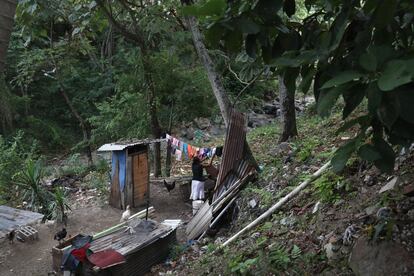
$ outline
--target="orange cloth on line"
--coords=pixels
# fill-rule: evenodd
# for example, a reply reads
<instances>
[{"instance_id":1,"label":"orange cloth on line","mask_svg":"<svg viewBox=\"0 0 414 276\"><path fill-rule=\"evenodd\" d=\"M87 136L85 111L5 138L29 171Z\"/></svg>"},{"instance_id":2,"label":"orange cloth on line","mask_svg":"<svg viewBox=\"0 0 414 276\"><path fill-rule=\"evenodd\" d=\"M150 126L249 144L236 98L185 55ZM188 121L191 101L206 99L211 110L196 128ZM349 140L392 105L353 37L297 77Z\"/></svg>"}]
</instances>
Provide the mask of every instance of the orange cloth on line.
<instances>
[{"instance_id":1,"label":"orange cloth on line","mask_svg":"<svg viewBox=\"0 0 414 276\"><path fill-rule=\"evenodd\" d=\"M188 155L190 159L191 157L191 160L194 156L194 148L190 145L188 145Z\"/></svg>"}]
</instances>

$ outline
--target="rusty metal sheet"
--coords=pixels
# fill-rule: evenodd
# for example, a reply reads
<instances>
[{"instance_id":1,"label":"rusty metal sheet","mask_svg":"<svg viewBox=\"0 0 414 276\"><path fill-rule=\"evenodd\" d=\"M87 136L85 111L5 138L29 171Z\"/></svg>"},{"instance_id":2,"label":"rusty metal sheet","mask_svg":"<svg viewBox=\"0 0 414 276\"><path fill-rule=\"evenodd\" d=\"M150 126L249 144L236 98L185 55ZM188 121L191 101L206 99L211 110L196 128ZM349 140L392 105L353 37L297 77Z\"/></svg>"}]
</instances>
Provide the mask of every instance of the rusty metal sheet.
<instances>
[{"instance_id":1,"label":"rusty metal sheet","mask_svg":"<svg viewBox=\"0 0 414 276\"><path fill-rule=\"evenodd\" d=\"M217 179L216 190L219 188L223 181L232 170L234 170L243 157L244 153L244 144L246 137L245 120L243 114L235 111L233 111L228 129L226 135L226 137L223 149L223 153L218 176Z\"/></svg>"},{"instance_id":2,"label":"rusty metal sheet","mask_svg":"<svg viewBox=\"0 0 414 276\"><path fill-rule=\"evenodd\" d=\"M224 145L222 158L213 197L213 205L216 200L234 185L244 179L247 181L247 177L254 169L250 162L246 156L245 145L246 138L245 119L243 114L235 111L233 111L231 117L230 123L227 131ZM220 211L221 207L216 207L213 213L213 206L210 206L207 201L200 209L188 224L186 232L188 239L195 239L204 233L208 228L216 212ZM237 186L234 192L231 191L230 195L220 199L219 206L223 206L237 194L241 186Z\"/></svg>"},{"instance_id":3,"label":"rusty metal sheet","mask_svg":"<svg viewBox=\"0 0 414 276\"><path fill-rule=\"evenodd\" d=\"M242 159L238 164L236 168L237 169L232 170L216 190L214 195L213 197L213 201L215 200L231 187L239 180L243 178L253 171L254 167L251 165L247 159Z\"/></svg>"}]
</instances>

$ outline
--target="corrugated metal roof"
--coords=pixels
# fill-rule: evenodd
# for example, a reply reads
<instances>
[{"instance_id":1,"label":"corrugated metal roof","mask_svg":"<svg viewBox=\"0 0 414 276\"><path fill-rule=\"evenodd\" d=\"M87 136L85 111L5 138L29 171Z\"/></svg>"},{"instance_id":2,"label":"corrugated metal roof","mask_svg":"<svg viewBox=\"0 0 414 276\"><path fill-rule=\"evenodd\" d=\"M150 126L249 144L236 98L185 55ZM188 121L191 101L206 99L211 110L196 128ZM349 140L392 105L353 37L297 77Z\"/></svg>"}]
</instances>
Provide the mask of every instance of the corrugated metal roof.
<instances>
[{"instance_id":1,"label":"corrugated metal roof","mask_svg":"<svg viewBox=\"0 0 414 276\"><path fill-rule=\"evenodd\" d=\"M90 249L94 252L101 251L107 249L113 249L125 256L138 250L152 243L158 239L169 234L170 233L175 230L170 226L169 226L152 221L156 226L153 230L148 232L146 231L142 232L138 231L132 234L124 227L121 228L109 234L92 241Z\"/></svg>"},{"instance_id":2,"label":"corrugated metal roof","mask_svg":"<svg viewBox=\"0 0 414 276\"><path fill-rule=\"evenodd\" d=\"M115 275L120 276L141 275L145 275L145 272L149 271L151 267L161 262L167 258L172 247L176 242L176 230L172 231L167 236L158 239L149 245L142 248L137 251L126 256L126 263L118 265L102 271L97 275Z\"/></svg>"},{"instance_id":3,"label":"corrugated metal roof","mask_svg":"<svg viewBox=\"0 0 414 276\"><path fill-rule=\"evenodd\" d=\"M42 214L25 210L16 209L8 206L0 205L0 238L4 238L11 230L17 230L20 226L24 226L32 224L37 222L44 217Z\"/></svg>"},{"instance_id":4,"label":"corrugated metal roof","mask_svg":"<svg viewBox=\"0 0 414 276\"><path fill-rule=\"evenodd\" d=\"M117 151L124 150L124 149L138 145L149 144L165 141L165 139L144 139L142 140L125 141L121 142L108 143L103 145L97 150L98 152L111 151Z\"/></svg>"}]
</instances>

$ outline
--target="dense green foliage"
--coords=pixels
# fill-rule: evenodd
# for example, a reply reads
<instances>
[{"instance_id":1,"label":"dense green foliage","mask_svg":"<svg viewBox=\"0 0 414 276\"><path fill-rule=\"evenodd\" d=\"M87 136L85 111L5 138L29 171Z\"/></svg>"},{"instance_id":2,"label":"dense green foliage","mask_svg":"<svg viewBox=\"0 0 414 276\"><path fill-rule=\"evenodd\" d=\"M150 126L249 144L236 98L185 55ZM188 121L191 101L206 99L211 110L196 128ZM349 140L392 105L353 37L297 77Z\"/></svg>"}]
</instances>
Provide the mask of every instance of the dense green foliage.
<instances>
[{"instance_id":1,"label":"dense green foliage","mask_svg":"<svg viewBox=\"0 0 414 276\"><path fill-rule=\"evenodd\" d=\"M111 1L110 15L105 13L105 1L102 9L98 1L76 0L20 0L16 11L15 24L8 51L6 69L0 80L0 198L2 202L20 199L18 203L35 198L37 185L33 181L14 189L16 176L35 168L28 164L44 155L46 160L59 154L72 153L59 169L46 170L46 177L64 175L87 175L91 169L84 165L83 155L85 146L91 146L92 150L104 143L120 139L145 138L153 135L151 121L151 105L156 106L155 115L163 132L199 117L205 117L220 121L218 110L204 69L199 62L192 44L191 36L176 11L180 5L179 1L164 1L160 3L146 1L130 10L135 2ZM237 105L244 110L257 103L269 86L267 82L251 85L241 97L236 96L245 87L228 68L240 66L218 50L212 54L232 99L238 98ZM96 172L97 180L88 184L105 193L107 180L104 173ZM125 32L143 36L143 45L126 36ZM48 204L53 205L53 198L60 199L59 193L54 196L48 195L50 202L36 204L45 210ZM31 198L23 197L23 190L29 191L32 186ZM151 94L156 97L150 102Z\"/></svg>"},{"instance_id":2,"label":"dense green foliage","mask_svg":"<svg viewBox=\"0 0 414 276\"><path fill-rule=\"evenodd\" d=\"M216 117L218 112L204 69L199 63L191 42L191 35L183 26L175 11L180 4L176 1L166 1L162 3L149 2L139 9L129 10L123 5L123 1L116 1L110 6L115 20L133 34L142 34L145 38L145 51L134 41L125 36L108 18L104 11L93 1L27 0L19 3L16 13L16 23L9 48L6 72L7 89L1 84L3 91L0 96L9 99L0 105L3 122L1 132L9 138L19 129L24 129L26 136L39 141L42 149L47 152L64 149L80 150L88 142L95 146L111 140L148 137L151 133L148 92L152 84L155 92L158 119L163 130L167 130L172 122L172 126L179 125L184 121L190 121L197 117ZM230 59L219 52L213 56L224 76L225 84L234 98L244 86L228 70ZM237 102L244 108L251 103L257 104L256 95L260 97L267 88L265 83L249 88ZM92 133L91 142L83 139L78 119L63 96L62 91L66 94L69 100ZM149 60L150 67L144 68L143 60ZM151 73L151 84L145 76Z\"/></svg>"},{"instance_id":3,"label":"dense green foliage","mask_svg":"<svg viewBox=\"0 0 414 276\"><path fill-rule=\"evenodd\" d=\"M273 70L285 76L285 83L288 89L308 91L313 82L313 91L318 104L318 112L323 116L329 115L330 110L340 96L344 99L343 120L347 119L342 130L358 124L360 128L359 135L338 150L333 160L333 168L337 171L342 169L353 152L357 151L361 158L374 162L377 167L385 171L392 171L395 157L394 150L391 145L407 145L414 140L414 115L412 107L414 103L413 81L414 75L412 69L413 55L414 5L412 1L402 0L331 1L308 0L304 1L286 0L231 1L217 0L209 0L197 6L191 6L185 9L186 14L194 14L208 21L207 37L215 47L222 48L234 53L247 53L255 62L260 61ZM356 108L362 104L364 112L355 112ZM296 85L296 79L300 79L300 86Z\"/></svg>"}]
</instances>

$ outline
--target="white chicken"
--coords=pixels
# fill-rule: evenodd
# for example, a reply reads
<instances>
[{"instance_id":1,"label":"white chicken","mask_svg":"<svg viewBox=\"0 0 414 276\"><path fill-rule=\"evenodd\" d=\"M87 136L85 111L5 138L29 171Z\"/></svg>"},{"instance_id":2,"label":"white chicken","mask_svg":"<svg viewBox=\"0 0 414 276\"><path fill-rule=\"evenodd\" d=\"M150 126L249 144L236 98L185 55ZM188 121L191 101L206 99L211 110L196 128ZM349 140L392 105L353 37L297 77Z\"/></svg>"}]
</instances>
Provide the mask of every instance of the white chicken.
<instances>
[{"instance_id":1,"label":"white chicken","mask_svg":"<svg viewBox=\"0 0 414 276\"><path fill-rule=\"evenodd\" d=\"M123 212L120 222L124 222L128 220L129 219L131 215L130 207L131 206L127 205L126 210Z\"/></svg>"}]
</instances>

